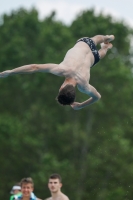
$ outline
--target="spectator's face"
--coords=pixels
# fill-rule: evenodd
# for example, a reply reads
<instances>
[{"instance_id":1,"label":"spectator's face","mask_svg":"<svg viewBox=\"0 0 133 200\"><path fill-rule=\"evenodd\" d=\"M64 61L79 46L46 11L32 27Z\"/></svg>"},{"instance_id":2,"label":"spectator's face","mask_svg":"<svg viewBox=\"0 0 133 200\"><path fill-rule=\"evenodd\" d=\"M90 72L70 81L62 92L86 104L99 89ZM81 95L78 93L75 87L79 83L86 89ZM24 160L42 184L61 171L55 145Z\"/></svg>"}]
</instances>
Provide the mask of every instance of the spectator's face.
<instances>
[{"instance_id":1,"label":"spectator's face","mask_svg":"<svg viewBox=\"0 0 133 200\"><path fill-rule=\"evenodd\" d=\"M20 190L13 190L13 193L14 195L20 193Z\"/></svg>"},{"instance_id":2,"label":"spectator's face","mask_svg":"<svg viewBox=\"0 0 133 200\"><path fill-rule=\"evenodd\" d=\"M49 179L48 187L51 193L58 193L56 192L60 191L60 189L62 185L59 180L60 179Z\"/></svg>"},{"instance_id":3,"label":"spectator's face","mask_svg":"<svg viewBox=\"0 0 133 200\"><path fill-rule=\"evenodd\" d=\"M33 187L31 183L23 183L21 187L21 190L23 197L30 197L32 190L33 192Z\"/></svg>"}]
</instances>

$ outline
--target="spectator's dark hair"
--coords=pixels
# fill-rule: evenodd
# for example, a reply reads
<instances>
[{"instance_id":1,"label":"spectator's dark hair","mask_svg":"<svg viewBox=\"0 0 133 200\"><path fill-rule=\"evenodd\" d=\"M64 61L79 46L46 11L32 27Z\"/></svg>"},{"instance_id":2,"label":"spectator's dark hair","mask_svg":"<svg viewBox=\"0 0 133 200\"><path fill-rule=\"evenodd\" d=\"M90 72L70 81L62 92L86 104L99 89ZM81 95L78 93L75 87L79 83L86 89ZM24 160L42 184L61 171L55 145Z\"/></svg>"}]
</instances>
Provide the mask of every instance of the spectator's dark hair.
<instances>
[{"instance_id":1,"label":"spectator's dark hair","mask_svg":"<svg viewBox=\"0 0 133 200\"><path fill-rule=\"evenodd\" d=\"M32 187L34 187L34 183L31 177L26 177L28 178L23 178L20 183L21 187L22 187L23 184L28 184L28 183L32 184Z\"/></svg>"},{"instance_id":2,"label":"spectator's dark hair","mask_svg":"<svg viewBox=\"0 0 133 200\"><path fill-rule=\"evenodd\" d=\"M75 93L75 87L72 85L69 84L67 85L62 89L60 91L57 97L56 98L57 101L62 105L70 105L74 102L76 94Z\"/></svg>"},{"instance_id":3,"label":"spectator's dark hair","mask_svg":"<svg viewBox=\"0 0 133 200\"><path fill-rule=\"evenodd\" d=\"M50 175L49 179L58 179L61 184L62 180L62 179L60 175L56 173L55 173L51 175Z\"/></svg>"}]
</instances>

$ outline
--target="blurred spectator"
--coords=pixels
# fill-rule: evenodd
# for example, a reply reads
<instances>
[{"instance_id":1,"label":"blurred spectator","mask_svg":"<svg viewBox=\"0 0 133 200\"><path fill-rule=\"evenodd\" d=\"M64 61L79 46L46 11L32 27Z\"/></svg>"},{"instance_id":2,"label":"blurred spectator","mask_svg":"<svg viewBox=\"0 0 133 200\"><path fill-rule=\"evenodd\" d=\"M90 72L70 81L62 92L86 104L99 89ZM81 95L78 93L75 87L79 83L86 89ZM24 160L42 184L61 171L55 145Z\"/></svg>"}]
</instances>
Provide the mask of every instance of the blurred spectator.
<instances>
[{"instance_id":1,"label":"blurred spectator","mask_svg":"<svg viewBox=\"0 0 133 200\"><path fill-rule=\"evenodd\" d=\"M20 183L21 187L21 190L22 194L17 197L17 200L23 200L21 199L25 200L29 200L27 199L32 200L39 200L41 199L37 198L33 192L34 188L34 183L32 179L33 178L27 177L29 178L23 178Z\"/></svg>"},{"instance_id":2,"label":"blurred spectator","mask_svg":"<svg viewBox=\"0 0 133 200\"><path fill-rule=\"evenodd\" d=\"M45 200L69 200L69 199L65 194L61 192L62 183L62 179L60 175L58 174L53 174L49 177L48 186L48 187L51 193L51 197L50 197Z\"/></svg>"},{"instance_id":3,"label":"blurred spectator","mask_svg":"<svg viewBox=\"0 0 133 200\"><path fill-rule=\"evenodd\" d=\"M12 200L17 199L17 198L21 193L21 188L20 184L16 184L11 188L13 189L9 192L13 195L10 196L10 200Z\"/></svg>"}]
</instances>

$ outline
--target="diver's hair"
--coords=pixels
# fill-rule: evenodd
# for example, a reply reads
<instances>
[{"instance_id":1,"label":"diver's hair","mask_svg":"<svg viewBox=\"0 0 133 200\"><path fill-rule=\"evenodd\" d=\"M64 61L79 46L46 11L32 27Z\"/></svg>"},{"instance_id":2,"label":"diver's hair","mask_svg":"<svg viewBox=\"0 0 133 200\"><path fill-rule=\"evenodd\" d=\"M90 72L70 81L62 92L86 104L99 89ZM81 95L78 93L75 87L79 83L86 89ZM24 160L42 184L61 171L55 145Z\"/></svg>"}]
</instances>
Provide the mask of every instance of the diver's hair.
<instances>
[{"instance_id":1,"label":"diver's hair","mask_svg":"<svg viewBox=\"0 0 133 200\"><path fill-rule=\"evenodd\" d=\"M34 187L34 183L31 177L26 177L28 178L23 178L20 183L21 187L23 184L27 184L29 183L33 186L31 187Z\"/></svg>"},{"instance_id":2,"label":"diver's hair","mask_svg":"<svg viewBox=\"0 0 133 200\"><path fill-rule=\"evenodd\" d=\"M73 103L75 99L76 94L75 93L75 87L72 85L69 84L67 85L62 89L60 91L57 97L56 96L56 100L61 104L64 105L69 105Z\"/></svg>"},{"instance_id":3,"label":"diver's hair","mask_svg":"<svg viewBox=\"0 0 133 200\"><path fill-rule=\"evenodd\" d=\"M62 179L60 175L56 173L52 174L51 174L49 178L50 179L58 179L61 184L62 180Z\"/></svg>"}]
</instances>

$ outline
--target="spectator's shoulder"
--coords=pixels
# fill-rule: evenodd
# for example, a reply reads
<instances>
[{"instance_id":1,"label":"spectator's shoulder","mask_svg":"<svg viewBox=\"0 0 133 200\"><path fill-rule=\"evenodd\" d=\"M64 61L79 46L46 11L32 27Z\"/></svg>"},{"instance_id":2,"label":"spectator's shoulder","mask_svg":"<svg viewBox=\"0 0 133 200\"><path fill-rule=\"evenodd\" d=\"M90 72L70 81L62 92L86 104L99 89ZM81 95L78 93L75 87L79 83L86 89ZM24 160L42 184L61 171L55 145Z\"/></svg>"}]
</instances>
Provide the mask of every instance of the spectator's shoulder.
<instances>
[{"instance_id":1,"label":"spectator's shoulder","mask_svg":"<svg viewBox=\"0 0 133 200\"><path fill-rule=\"evenodd\" d=\"M52 197L48 197L50 198L43 199L46 200L52 200Z\"/></svg>"},{"instance_id":2,"label":"spectator's shoulder","mask_svg":"<svg viewBox=\"0 0 133 200\"><path fill-rule=\"evenodd\" d=\"M69 199L64 193L63 196L62 194L63 200L69 200Z\"/></svg>"}]
</instances>

